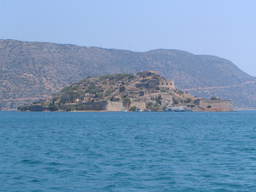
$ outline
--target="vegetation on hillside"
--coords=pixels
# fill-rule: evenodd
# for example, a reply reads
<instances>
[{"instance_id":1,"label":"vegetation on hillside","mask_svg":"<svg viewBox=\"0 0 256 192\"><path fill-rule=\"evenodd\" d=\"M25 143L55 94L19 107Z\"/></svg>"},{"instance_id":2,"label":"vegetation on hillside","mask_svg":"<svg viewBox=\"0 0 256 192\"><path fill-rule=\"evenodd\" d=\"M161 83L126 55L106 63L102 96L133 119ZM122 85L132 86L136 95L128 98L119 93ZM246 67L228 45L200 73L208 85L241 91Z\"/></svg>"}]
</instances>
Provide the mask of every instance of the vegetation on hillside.
<instances>
[{"instance_id":1,"label":"vegetation on hillside","mask_svg":"<svg viewBox=\"0 0 256 192\"><path fill-rule=\"evenodd\" d=\"M45 99L62 88L72 83L77 82L87 77L103 75L110 80L113 76L105 74L122 73L133 73L148 70L157 70L166 78L174 80L176 84L180 89L189 88L210 87L209 89L203 90L192 90L191 93L198 96L210 96L215 95L224 98L232 99L236 105L243 106L256 106L256 87L255 83L245 83L256 79L243 72L229 61L218 57L195 55L187 52L176 50L156 50L145 52L134 52L122 50L105 49L92 47L83 47L72 45L64 45L49 43L26 42L11 40L0 40L0 107L5 108L15 108L17 105L29 103L41 99ZM124 78L132 78L132 75L122 74L115 78ZM75 97L79 96L80 92L63 99L71 100ZM99 90L95 90L92 84L91 91L92 95L97 92L102 95ZM215 89L211 89L211 87L221 87ZM156 82L151 82L149 87ZM239 86L234 88L233 84ZM221 88L226 85L228 88Z\"/></svg>"},{"instance_id":2,"label":"vegetation on hillside","mask_svg":"<svg viewBox=\"0 0 256 192\"><path fill-rule=\"evenodd\" d=\"M152 71L146 71L135 74L137 75L127 74L119 74L88 78L72 85L64 88L58 93L54 95L51 99L40 102L33 103L32 105L27 105L17 108L21 111L167 111L172 110L173 107L181 107L185 110L199 110L200 104L195 102L199 99L189 94L187 94L175 88L172 81L167 80L156 72ZM216 98L211 100L217 100Z\"/></svg>"}]
</instances>

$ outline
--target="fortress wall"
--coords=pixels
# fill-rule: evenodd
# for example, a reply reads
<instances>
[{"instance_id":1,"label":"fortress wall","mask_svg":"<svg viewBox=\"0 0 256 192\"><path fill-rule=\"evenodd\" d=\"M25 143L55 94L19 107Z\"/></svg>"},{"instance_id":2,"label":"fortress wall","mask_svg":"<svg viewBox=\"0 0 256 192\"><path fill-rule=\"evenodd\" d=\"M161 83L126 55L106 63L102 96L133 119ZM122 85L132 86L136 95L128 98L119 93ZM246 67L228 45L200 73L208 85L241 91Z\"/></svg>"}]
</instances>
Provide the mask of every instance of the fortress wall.
<instances>
[{"instance_id":1,"label":"fortress wall","mask_svg":"<svg viewBox=\"0 0 256 192\"><path fill-rule=\"evenodd\" d=\"M123 103L121 102L116 102L108 101L108 103L106 109L108 111L125 111L126 109L123 105Z\"/></svg>"},{"instance_id":2,"label":"fortress wall","mask_svg":"<svg viewBox=\"0 0 256 192\"><path fill-rule=\"evenodd\" d=\"M204 110L207 111L223 111L221 112L229 111L233 111L233 106L231 102L232 101L222 100L201 100L199 106L204 112Z\"/></svg>"},{"instance_id":3,"label":"fortress wall","mask_svg":"<svg viewBox=\"0 0 256 192\"><path fill-rule=\"evenodd\" d=\"M146 105L145 102L140 102L132 101L130 106L133 107L134 106L139 109L144 110L146 109Z\"/></svg>"}]
</instances>

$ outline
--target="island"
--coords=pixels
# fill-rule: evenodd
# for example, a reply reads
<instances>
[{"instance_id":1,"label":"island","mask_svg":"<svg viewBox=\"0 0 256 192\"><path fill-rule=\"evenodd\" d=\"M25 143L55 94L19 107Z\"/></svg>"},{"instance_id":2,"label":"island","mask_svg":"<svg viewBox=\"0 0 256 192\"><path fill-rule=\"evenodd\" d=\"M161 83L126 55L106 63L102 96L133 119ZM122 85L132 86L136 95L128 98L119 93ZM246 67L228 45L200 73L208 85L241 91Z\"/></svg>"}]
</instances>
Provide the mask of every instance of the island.
<instances>
[{"instance_id":1,"label":"island","mask_svg":"<svg viewBox=\"0 0 256 192\"><path fill-rule=\"evenodd\" d=\"M114 74L95 77L89 77L79 82L66 87L48 99L35 102L31 104L18 107L18 111L88 111L107 112L116 111L147 112L169 112L200 111L220 112L233 111L232 101L224 100L214 97L210 99L204 98L199 98L176 88L174 82L163 77L156 71L145 71L134 74Z\"/></svg>"}]
</instances>

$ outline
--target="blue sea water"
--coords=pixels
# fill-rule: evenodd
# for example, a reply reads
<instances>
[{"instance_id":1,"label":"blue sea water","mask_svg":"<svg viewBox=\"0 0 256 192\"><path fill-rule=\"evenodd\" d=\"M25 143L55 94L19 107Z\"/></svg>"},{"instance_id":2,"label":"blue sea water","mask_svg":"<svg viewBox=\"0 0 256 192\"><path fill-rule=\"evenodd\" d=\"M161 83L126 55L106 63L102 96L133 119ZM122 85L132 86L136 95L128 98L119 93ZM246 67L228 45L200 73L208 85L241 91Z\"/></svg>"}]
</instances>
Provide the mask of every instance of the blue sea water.
<instances>
[{"instance_id":1,"label":"blue sea water","mask_svg":"<svg viewBox=\"0 0 256 192\"><path fill-rule=\"evenodd\" d=\"M248 192L256 192L256 112L205 113L108 113L40 113L0 112L0 192L7 192L134 192L231 192L235 191Z\"/></svg>"}]
</instances>

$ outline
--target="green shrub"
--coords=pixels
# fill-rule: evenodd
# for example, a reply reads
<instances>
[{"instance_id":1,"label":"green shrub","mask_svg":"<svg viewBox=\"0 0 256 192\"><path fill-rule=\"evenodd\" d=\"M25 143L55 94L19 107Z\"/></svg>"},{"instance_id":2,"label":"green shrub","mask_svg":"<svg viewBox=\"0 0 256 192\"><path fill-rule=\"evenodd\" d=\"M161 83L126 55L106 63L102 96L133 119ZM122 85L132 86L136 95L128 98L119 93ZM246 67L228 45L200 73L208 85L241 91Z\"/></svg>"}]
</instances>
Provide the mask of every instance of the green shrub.
<instances>
[{"instance_id":1,"label":"green shrub","mask_svg":"<svg viewBox=\"0 0 256 192\"><path fill-rule=\"evenodd\" d=\"M138 111L138 108L136 106L132 106L129 110L129 111L134 112Z\"/></svg>"}]
</instances>

